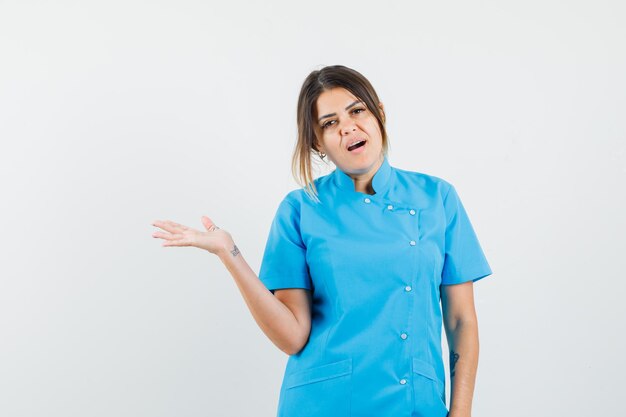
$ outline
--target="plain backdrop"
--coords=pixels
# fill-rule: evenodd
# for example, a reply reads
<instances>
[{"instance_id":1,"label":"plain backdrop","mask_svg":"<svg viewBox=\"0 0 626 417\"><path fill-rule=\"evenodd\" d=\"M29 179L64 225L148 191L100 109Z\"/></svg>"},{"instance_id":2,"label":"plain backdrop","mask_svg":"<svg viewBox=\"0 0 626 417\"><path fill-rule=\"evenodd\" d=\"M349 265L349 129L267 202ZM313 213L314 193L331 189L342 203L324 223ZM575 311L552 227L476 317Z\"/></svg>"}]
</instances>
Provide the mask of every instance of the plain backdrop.
<instances>
[{"instance_id":1,"label":"plain backdrop","mask_svg":"<svg viewBox=\"0 0 626 417\"><path fill-rule=\"evenodd\" d=\"M287 356L271 343L254 321L228 271L216 256L196 248L166 248L153 236L152 220L167 219L201 229L200 217L205 214L233 235L241 253L257 274L272 218L284 194L298 187L289 169L296 136L296 104L300 86L310 71L339 63L360 71L373 83L387 111L391 166L442 177L456 186L495 274L474 284L480 332L480 355L472 415L477 417L578 416L620 415L625 367L624 302L626 259L626 7L622 1L357 1L52 1L0 1L0 415L8 417L274 416ZM316 177L335 167L320 165Z\"/></svg>"}]
</instances>

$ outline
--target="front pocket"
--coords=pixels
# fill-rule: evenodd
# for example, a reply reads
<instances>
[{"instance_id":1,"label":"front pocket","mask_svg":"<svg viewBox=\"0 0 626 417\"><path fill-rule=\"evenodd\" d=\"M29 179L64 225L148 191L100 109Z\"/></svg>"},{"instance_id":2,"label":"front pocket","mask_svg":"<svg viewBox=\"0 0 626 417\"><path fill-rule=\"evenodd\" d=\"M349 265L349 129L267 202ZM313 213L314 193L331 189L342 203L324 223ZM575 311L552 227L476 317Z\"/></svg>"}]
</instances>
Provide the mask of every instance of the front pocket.
<instances>
[{"instance_id":1,"label":"front pocket","mask_svg":"<svg viewBox=\"0 0 626 417\"><path fill-rule=\"evenodd\" d=\"M350 374L352 371L352 359L348 358L340 361L313 367L302 370L286 375L284 384L286 389L292 388L301 385L313 383Z\"/></svg>"},{"instance_id":2,"label":"front pocket","mask_svg":"<svg viewBox=\"0 0 626 417\"><path fill-rule=\"evenodd\" d=\"M445 417L448 413L445 403L444 383L437 377L434 367L429 363L413 356L412 361L412 369L414 378L413 385L416 416L421 417Z\"/></svg>"},{"instance_id":3,"label":"front pocket","mask_svg":"<svg viewBox=\"0 0 626 417\"><path fill-rule=\"evenodd\" d=\"M285 376L283 396L279 405L279 417L325 417L329 416L346 417L350 416L352 358L317 366L294 372Z\"/></svg>"}]
</instances>

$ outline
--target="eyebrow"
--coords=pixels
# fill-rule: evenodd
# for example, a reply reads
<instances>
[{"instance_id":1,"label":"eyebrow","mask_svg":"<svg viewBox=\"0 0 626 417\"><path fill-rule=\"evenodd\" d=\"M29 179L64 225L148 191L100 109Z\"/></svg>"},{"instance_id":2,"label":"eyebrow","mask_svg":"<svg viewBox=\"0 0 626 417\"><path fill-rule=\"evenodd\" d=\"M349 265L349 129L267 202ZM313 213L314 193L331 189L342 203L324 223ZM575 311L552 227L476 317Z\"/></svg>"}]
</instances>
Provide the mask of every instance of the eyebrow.
<instances>
[{"instance_id":1,"label":"eyebrow","mask_svg":"<svg viewBox=\"0 0 626 417\"><path fill-rule=\"evenodd\" d=\"M321 116L318 120L318 122L325 118L329 117L334 116L337 114L335 113L332 113ZM346 111L355 105L361 102L362 101L356 100L345 108Z\"/></svg>"}]
</instances>

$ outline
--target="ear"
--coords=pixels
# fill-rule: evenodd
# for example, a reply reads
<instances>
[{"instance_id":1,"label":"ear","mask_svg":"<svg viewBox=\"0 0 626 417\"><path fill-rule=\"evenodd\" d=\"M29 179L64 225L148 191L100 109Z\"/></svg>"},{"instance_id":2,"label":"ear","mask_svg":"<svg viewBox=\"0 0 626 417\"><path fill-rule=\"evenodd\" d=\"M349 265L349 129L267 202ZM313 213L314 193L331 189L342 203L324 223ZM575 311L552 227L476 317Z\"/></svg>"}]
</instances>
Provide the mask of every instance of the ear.
<instances>
[{"instance_id":1,"label":"ear","mask_svg":"<svg viewBox=\"0 0 626 417\"><path fill-rule=\"evenodd\" d=\"M316 147L319 152L325 153L322 145L320 141L316 138L314 141L314 151Z\"/></svg>"},{"instance_id":2,"label":"ear","mask_svg":"<svg viewBox=\"0 0 626 417\"><path fill-rule=\"evenodd\" d=\"M382 102L379 102L379 106L381 115L383 122L385 121L385 117L384 106Z\"/></svg>"}]
</instances>

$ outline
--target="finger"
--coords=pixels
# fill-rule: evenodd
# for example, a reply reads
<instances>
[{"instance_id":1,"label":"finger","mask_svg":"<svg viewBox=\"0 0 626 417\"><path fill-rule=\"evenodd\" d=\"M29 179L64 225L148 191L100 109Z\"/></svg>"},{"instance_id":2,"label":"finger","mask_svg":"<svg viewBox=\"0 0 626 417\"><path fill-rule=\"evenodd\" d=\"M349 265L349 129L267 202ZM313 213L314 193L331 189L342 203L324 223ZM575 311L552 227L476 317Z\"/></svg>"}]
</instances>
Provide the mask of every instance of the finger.
<instances>
[{"instance_id":1,"label":"finger","mask_svg":"<svg viewBox=\"0 0 626 417\"><path fill-rule=\"evenodd\" d=\"M174 240L167 240L164 242L163 242L162 246L190 246L190 244L188 240L184 239L176 239Z\"/></svg>"},{"instance_id":2,"label":"finger","mask_svg":"<svg viewBox=\"0 0 626 417\"><path fill-rule=\"evenodd\" d=\"M169 220L164 220L163 223L168 225L172 227L180 228L184 228L185 226L182 225L173 221Z\"/></svg>"},{"instance_id":3,"label":"finger","mask_svg":"<svg viewBox=\"0 0 626 417\"><path fill-rule=\"evenodd\" d=\"M153 225L158 227L169 232L174 233L179 231L183 231L188 229L187 227L179 224L172 221L166 220L162 220L164 221L156 221Z\"/></svg>"},{"instance_id":4,"label":"finger","mask_svg":"<svg viewBox=\"0 0 626 417\"><path fill-rule=\"evenodd\" d=\"M160 238L165 239L171 241L173 240L184 239L184 235L177 233L173 234L169 233L158 232L158 230L151 235L155 238Z\"/></svg>"},{"instance_id":5,"label":"finger","mask_svg":"<svg viewBox=\"0 0 626 417\"><path fill-rule=\"evenodd\" d=\"M189 229L190 228L186 226L172 221L168 221L172 226L174 228L179 230L184 231Z\"/></svg>"},{"instance_id":6,"label":"finger","mask_svg":"<svg viewBox=\"0 0 626 417\"><path fill-rule=\"evenodd\" d=\"M178 227L182 226L182 225L173 221L169 220L165 220L163 221L173 226L177 226Z\"/></svg>"},{"instance_id":7,"label":"finger","mask_svg":"<svg viewBox=\"0 0 626 417\"><path fill-rule=\"evenodd\" d=\"M163 221L157 220L152 223L153 226L158 227L164 230L171 232L173 231L171 225L166 222L168 221Z\"/></svg>"},{"instance_id":8,"label":"finger","mask_svg":"<svg viewBox=\"0 0 626 417\"><path fill-rule=\"evenodd\" d=\"M155 232L151 235L155 238L161 238L169 240L176 239L182 237L182 235L178 234L165 233L157 231L158 232Z\"/></svg>"}]
</instances>

